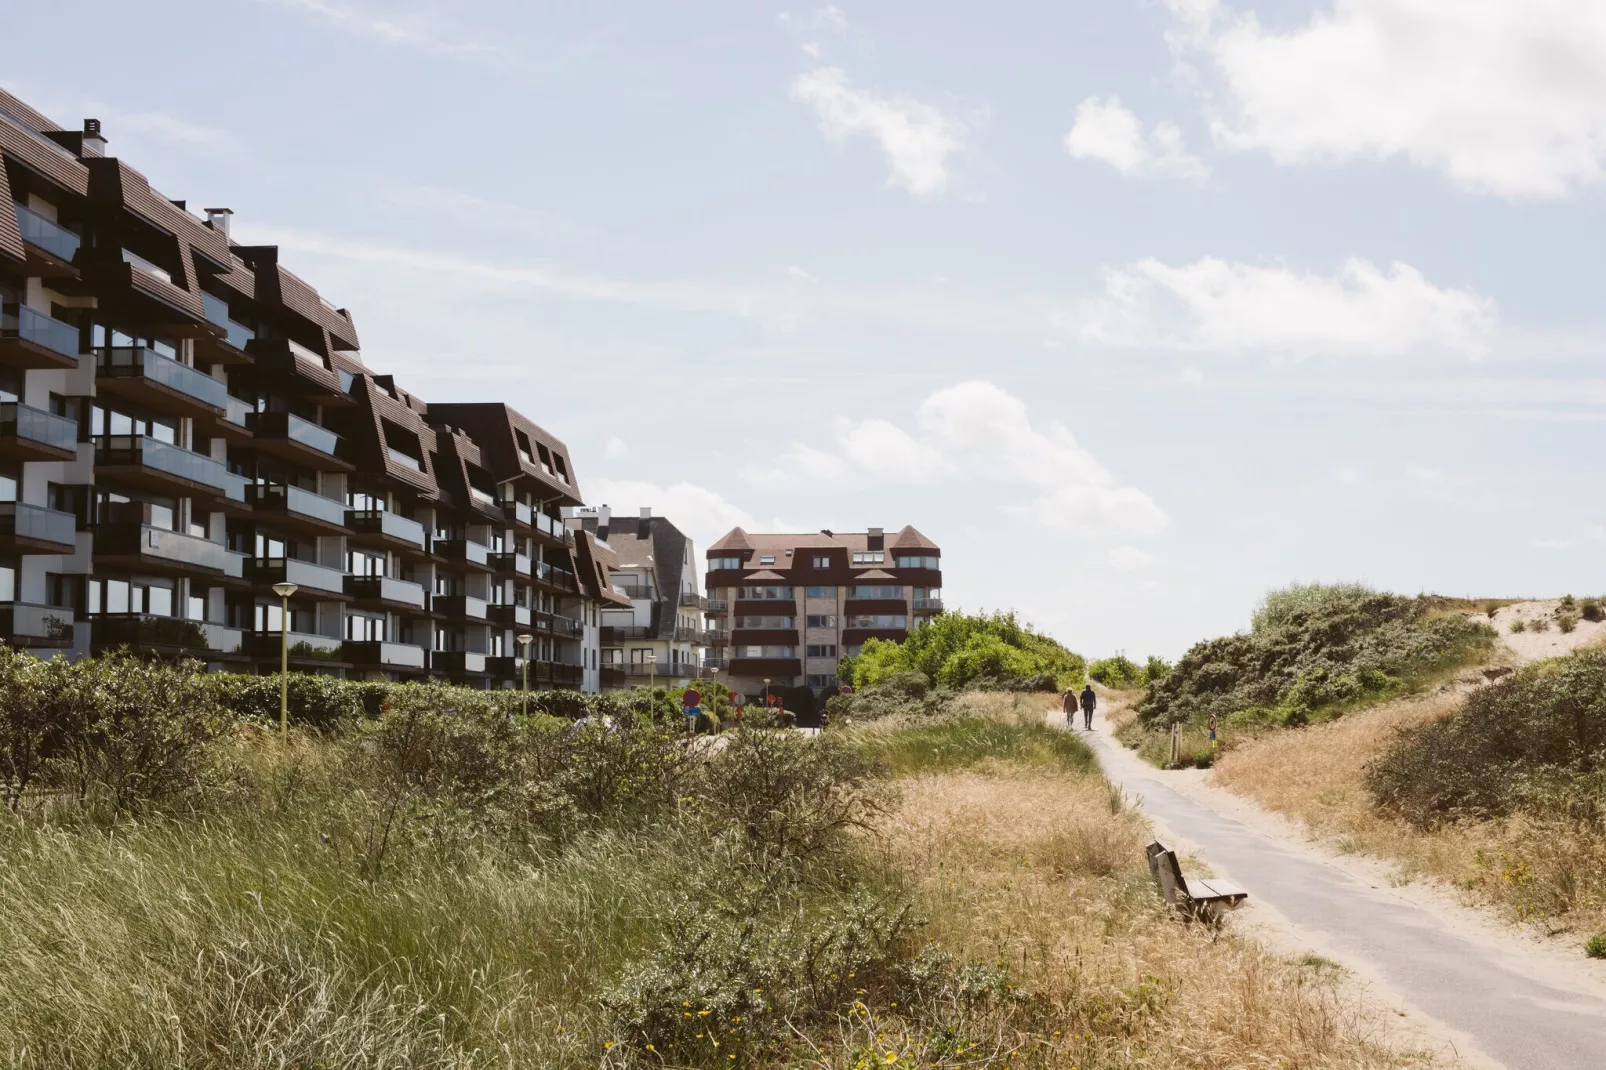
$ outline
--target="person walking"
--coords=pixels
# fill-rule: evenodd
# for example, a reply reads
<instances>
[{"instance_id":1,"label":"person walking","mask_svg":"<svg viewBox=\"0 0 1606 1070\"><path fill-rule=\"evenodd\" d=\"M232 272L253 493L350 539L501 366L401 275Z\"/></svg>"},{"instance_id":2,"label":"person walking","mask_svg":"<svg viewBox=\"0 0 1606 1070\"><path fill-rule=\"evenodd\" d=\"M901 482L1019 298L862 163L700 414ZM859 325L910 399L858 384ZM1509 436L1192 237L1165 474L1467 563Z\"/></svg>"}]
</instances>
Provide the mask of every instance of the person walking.
<instances>
[{"instance_id":1,"label":"person walking","mask_svg":"<svg viewBox=\"0 0 1606 1070\"><path fill-rule=\"evenodd\" d=\"M1065 715L1068 729L1074 728L1074 718L1077 707L1077 692L1073 687L1066 689L1062 696L1062 711Z\"/></svg>"},{"instance_id":2,"label":"person walking","mask_svg":"<svg viewBox=\"0 0 1606 1070\"><path fill-rule=\"evenodd\" d=\"M1093 714L1097 703L1096 695L1089 681L1080 694L1080 704L1084 717L1084 726L1087 731L1091 731Z\"/></svg>"}]
</instances>

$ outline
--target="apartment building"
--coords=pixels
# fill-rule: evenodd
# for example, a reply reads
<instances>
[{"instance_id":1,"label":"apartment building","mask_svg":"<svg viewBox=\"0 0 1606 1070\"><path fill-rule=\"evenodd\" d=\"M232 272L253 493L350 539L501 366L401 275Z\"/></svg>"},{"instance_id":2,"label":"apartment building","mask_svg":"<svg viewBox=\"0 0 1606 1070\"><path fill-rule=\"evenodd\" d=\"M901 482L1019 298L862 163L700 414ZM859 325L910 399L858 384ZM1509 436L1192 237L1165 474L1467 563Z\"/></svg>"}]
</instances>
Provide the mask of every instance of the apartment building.
<instances>
[{"instance_id":1,"label":"apartment building","mask_svg":"<svg viewBox=\"0 0 1606 1070\"><path fill-rule=\"evenodd\" d=\"M861 533L753 534L736 527L707 550L706 584L712 668L722 669L733 690L760 693L767 678L772 685L808 686L819 691L837 686L836 669L841 656L855 653L869 637L903 640L911 629L942 610L940 549L912 526L889 536L879 527Z\"/></svg>"},{"instance_id":2,"label":"apartment building","mask_svg":"<svg viewBox=\"0 0 1606 1070\"><path fill-rule=\"evenodd\" d=\"M629 600L629 606L604 606L601 611L602 683L604 687L644 686L655 680L664 685L684 685L702 676L705 633L703 618L704 599L697 576L698 565L693 542L666 518L653 515L650 507L643 507L637 517L615 517L608 506L573 511L569 523L577 532L593 537L605 548L615 591Z\"/></svg>"},{"instance_id":3,"label":"apartment building","mask_svg":"<svg viewBox=\"0 0 1606 1070\"><path fill-rule=\"evenodd\" d=\"M499 403L430 405L366 366L352 317L278 262L278 249L232 242L226 208L197 213L151 189L142 174L111 155L97 120L68 131L8 93L0 95L0 640L32 649L80 654L124 646L152 656L186 654L234 671L277 669L286 612L293 667L347 676L393 679L443 678L473 686L512 686L524 676L516 637L530 634L530 686L596 687L600 670L600 609L623 602L588 544L562 525L561 510L583 502L567 447L524 416Z\"/></svg>"}]
</instances>

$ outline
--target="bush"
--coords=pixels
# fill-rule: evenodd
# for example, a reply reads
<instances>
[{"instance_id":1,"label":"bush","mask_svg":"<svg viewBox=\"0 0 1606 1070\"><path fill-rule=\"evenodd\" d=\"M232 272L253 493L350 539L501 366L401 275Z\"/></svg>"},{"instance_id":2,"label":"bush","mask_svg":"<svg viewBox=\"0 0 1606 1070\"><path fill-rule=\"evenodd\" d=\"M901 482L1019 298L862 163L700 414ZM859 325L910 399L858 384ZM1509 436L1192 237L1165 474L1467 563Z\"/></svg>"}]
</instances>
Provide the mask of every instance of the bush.
<instances>
[{"instance_id":1,"label":"bush","mask_svg":"<svg viewBox=\"0 0 1606 1070\"><path fill-rule=\"evenodd\" d=\"M1522 618L1518 618L1511 621L1509 628L1510 633L1522 633L1526 631L1526 623Z\"/></svg>"},{"instance_id":2,"label":"bush","mask_svg":"<svg viewBox=\"0 0 1606 1070\"><path fill-rule=\"evenodd\" d=\"M1576 611L1569 609L1558 612L1556 619L1558 629L1563 633L1571 633L1576 630L1581 615Z\"/></svg>"},{"instance_id":3,"label":"bush","mask_svg":"<svg viewBox=\"0 0 1606 1070\"><path fill-rule=\"evenodd\" d=\"M1540 632L1548 632L1550 628L1550 619L1541 616L1534 619L1529 626L1531 631Z\"/></svg>"},{"instance_id":4,"label":"bush","mask_svg":"<svg viewBox=\"0 0 1606 1070\"><path fill-rule=\"evenodd\" d=\"M1591 622L1598 622L1606 618L1606 612L1603 608L1600 599L1586 598L1580 604L1579 609L1582 619Z\"/></svg>"},{"instance_id":5,"label":"bush","mask_svg":"<svg viewBox=\"0 0 1606 1070\"><path fill-rule=\"evenodd\" d=\"M1406 732L1368 771L1367 785L1375 803L1420 827L1459 817L1497 817L1522 809L1553 816L1559 813L1595 822L1606 815L1606 652L1591 651L1534 665L1473 693L1453 717Z\"/></svg>"},{"instance_id":6,"label":"bush","mask_svg":"<svg viewBox=\"0 0 1606 1070\"><path fill-rule=\"evenodd\" d=\"M1432 674L1482 656L1494 639L1493 631L1457 612L1436 613L1431 600L1377 593L1354 585L1332 588L1295 588L1269 595L1256 617L1256 631L1196 643L1166 676L1149 682L1137 711L1146 727L1161 727L1254 709L1264 710L1267 723L1301 723L1320 711L1336 709L1400 692Z\"/></svg>"},{"instance_id":7,"label":"bush","mask_svg":"<svg viewBox=\"0 0 1606 1070\"><path fill-rule=\"evenodd\" d=\"M1586 941L1584 949L1587 956L1591 958L1601 959L1606 958L1606 933L1601 933L1593 936Z\"/></svg>"},{"instance_id":8,"label":"bush","mask_svg":"<svg viewBox=\"0 0 1606 1070\"><path fill-rule=\"evenodd\" d=\"M861 689L875 686L892 676L912 672L920 673L929 683L956 690L995 686L1001 681L1035 679L1046 675L1055 678L1054 690L1081 685L1086 675L1086 662L1053 640L1021 624L1011 612L986 615L943 614L914 630L902 643L874 639L866 641L859 654L839 665L839 679Z\"/></svg>"},{"instance_id":9,"label":"bush","mask_svg":"<svg viewBox=\"0 0 1606 1070\"><path fill-rule=\"evenodd\" d=\"M1128 690L1143 686L1145 679L1144 670L1123 654L1118 654L1112 657L1094 661L1089 668L1089 676L1106 687L1117 690Z\"/></svg>"}]
</instances>

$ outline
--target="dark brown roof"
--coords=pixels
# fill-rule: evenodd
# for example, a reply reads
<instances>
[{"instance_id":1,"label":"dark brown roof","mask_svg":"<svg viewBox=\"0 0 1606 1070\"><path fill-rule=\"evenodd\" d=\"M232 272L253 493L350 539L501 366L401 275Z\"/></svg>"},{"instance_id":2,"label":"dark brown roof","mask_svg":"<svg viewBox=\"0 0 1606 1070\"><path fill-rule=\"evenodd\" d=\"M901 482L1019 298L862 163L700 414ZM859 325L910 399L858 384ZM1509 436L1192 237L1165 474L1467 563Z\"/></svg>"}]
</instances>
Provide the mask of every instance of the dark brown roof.
<instances>
[{"instance_id":1,"label":"dark brown roof","mask_svg":"<svg viewBox=\"0 0 1606 1070\"><path fill-rule=\"evenodd\" d=\"M744 550L779 556L787 550L842 548L851 552L869 550L869 532L834 533L827 535L823 533L748 533L738 527L714 543L708 550L708 555L714 556L724 551ZM895 550L914 549L938 550L937 546L914 528L907 526L887 542L887 549Z\"/></svg>"},{"instance_id":2,"label":"dark brown roof","mask_svg":"<svg viewBox=\"0 0 1606 1070\"><path fill-rule=\"evenodd\" d=\"M467 432L482 448L486 468L497 483L521 481L543 501L555 501L563 505L579 505L583 503L575 470L566 445L529 419L505 404L494 403L431 403L428 408L428 418L435 426L454 426ZM567 481L545 470L533 453L527 461L518 443L519 431L530 441L532 451L543 445L550 454L561 458Z\"/></svg>"}]
</instances>

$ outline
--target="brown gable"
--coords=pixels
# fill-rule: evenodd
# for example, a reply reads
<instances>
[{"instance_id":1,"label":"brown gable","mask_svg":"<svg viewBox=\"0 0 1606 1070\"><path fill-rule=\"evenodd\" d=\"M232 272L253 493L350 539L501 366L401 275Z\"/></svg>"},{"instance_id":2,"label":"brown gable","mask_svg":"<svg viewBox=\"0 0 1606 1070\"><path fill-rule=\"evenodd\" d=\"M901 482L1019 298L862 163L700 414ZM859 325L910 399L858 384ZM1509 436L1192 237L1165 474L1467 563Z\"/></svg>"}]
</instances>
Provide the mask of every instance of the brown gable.
<instances>
[{"instance_id":1,"label":"brown gable","mask_svg":"<svg viewBox=\"0 0 1606 1070\"><path fill-rule=\"evenodd\" d=\"M15 211L0 210L0 252L19 261L26 259L26 253ZM0 205L12 203L9 179L4 166L0 166Z\"/></svg>"},{"instance_id":2,"label":"brown gable","mask_svg":"<svg viewBox=\"0 0 1606 1070\"><path fill-rule=\"evenodd\" d=\"M938 546L911 526L905 526L899 532L891 544L891 548L907 550L917 549L937 551Z\"/></svg>"},{"instance_id":3,"label":"brown gable","mask_svg":"<svg viewBox=\"0 0 1606 1070\"><path fill-rule=\"evenodd\" d=\"M708 554L712 555L720 551L746 551L752 548L744 530L738 526L715 542L708 550Z\"/></svg>"},{"instance_id":4,"label":"brown gable","mask_svg":"<svg viewBox=\"0 0 1606 1070\"><path fill-rule=\"evenodd\" d=\"M64 149L24 131L23 126L14 124L6 114L0 111L0 149L8 156L74 194L82 196L88 192L88 174L84 165ZM39 128L54 129L53 125Z\"/></svg>"}]
</instances>

